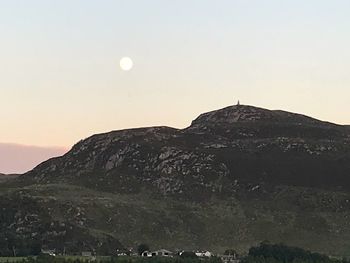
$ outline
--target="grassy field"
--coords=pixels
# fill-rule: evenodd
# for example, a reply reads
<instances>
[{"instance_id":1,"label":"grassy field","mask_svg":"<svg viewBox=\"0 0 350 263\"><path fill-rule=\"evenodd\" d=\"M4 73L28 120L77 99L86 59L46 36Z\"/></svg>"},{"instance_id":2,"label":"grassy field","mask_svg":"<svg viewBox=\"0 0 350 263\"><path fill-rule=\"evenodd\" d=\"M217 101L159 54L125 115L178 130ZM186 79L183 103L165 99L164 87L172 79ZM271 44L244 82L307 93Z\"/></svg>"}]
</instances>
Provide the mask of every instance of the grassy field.
<instances>
[{"instance_id":1,"label":"grassy field","mask_svg":"<svg viewBox=\"0 0 350 263\"><path fill-rule=\"evenodd\" d=\"M250 194L249 198L238 195L227 200L213 199L209 202L201 204L172 199L165 200L153 198L146 193L134 194L118 194L101 192L82 187L61 184L29 186L0 192L0 201L3 195L13 191L13 199L9 200L8 206L19 201L23 208L29 206L19 197L28 195L33 199L40 202L42 208L51 208L53 220L66 223L66 218L73 218L78 223L82 216L88 219L81 228L86 229L91 236L98 237L104 234L115 235L126 247L134 247L143 242L149 244L152 249L166 248L171 249L185 248L190 250L207 249L212 252L221 253L229 248L233 248L242 254L247 252L250 247L266 239L275 243L282 242L289 245L300 247L326 254L343 257L350 255L350 250L347 244L350 239L350 202L350 195L346 193L296 187L278 187L269 190L267 195L263 193ZM0 258L0 262L6 262L6 260ZM74 211L69 215L68 210ZM80 217L75 217L78 212Z\"/></svg>"},{"instance_id":2,"label":"grassy field","mask_svg":"<svg viewBox=\"0 0 350 263\"><path fill-rule=\"evenodd\" d=\"M0 263L5 263L18 262L22 262L27 260L27 257L0 257ZM82 262L87 261L91 258L88 257L78 256L58 256L55 258L69 260L73 262L73 261L78 260ZM97 256L95 261L93 262L99 262L104 260L108 260L111 258L108 256Z\"/></svg>"},{"instance_id":3,"label":"grassy field","mask_svg":"<svg viewBox=\"0 0 350 263\"><path fill-rule=\"evenodd\" d=\"M4 262L20 262L26 259L26 257L0 257L0 261L1 263Z\"/></svg>"}]
</instances>

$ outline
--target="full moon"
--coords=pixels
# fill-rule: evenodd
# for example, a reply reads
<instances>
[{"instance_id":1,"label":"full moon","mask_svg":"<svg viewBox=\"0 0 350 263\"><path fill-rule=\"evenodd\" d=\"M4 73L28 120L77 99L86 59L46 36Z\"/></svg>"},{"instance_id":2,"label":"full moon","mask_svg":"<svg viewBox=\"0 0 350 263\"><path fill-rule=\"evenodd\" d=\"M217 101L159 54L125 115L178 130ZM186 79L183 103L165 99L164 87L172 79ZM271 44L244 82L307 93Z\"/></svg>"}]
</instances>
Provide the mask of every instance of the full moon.
<instances>
[{"instance_id":1,"label":"full moon","mask_svg":"<svg viewBox=\"0 0 350 263\"><path fill-rule=\"evenodd\" d=\"M131 70L133 66L133 61L128 57L123 57L120 61L120 66L122 70L127 71Z\"/></svg>"}]
</instances>

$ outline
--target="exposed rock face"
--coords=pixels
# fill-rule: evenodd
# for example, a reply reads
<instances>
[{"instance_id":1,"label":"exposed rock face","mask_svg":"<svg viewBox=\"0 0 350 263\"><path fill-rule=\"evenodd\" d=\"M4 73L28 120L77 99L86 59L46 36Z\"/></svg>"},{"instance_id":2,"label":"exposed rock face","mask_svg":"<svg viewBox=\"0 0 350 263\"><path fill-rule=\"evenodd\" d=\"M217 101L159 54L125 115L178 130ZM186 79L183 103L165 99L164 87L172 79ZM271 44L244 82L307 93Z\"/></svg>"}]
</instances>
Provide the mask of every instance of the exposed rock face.
<instances>
[{"instance_id":1,"label":"exposed rock face","mask_svg":"<svg viewBox=\"0 0 350 263\"><path fill-rule=\"evenodd\" d=\"M126 244L147 240L156 244L166 244L170 247L219 248L236 246L244 248L260 240L269 239L288 242L318 250L328 249L328 238L340 243L350 235L350 226L342 221L342 216L350 216L349 194L350 186L350 127L324 122L302 115L281 111L274 111L243 105L237 105L200 115L188 128L181 130L165 127L156 127L125 130L95 135L79 142L64 156L46 161L11 184L23 186L36 193L35 186L48 187L53 185L83 187L76 192L87 191L86 195L80 193L79 198L85 198L83 203L72 193L65 198L74 205L78 202L85 219L70 222L84 229L92 229L109 232ZM58 203L63 202L63 197L56 193L52 193ZM317 223L314 229L306 224L312 221ZM301 242L296 233L306 236ZM343 250L339 247L328 250L338 252ZM106 218L99 218L99 213L103 213ZM105 223L100 225L98 220Z\"/></svg>"},{"instance_id":2,"label":"exposed rock face","mask_svg":"<svg viewBox=\"0 0 350 263\"><path fill-rule=\"evenodd\" d=\"M193 197L193 191L198 191L196 198L210 198L211 194L223 192L226 196L231 195L235 188L231 185L238 180L244 183L267 183L305 186L310 187L340 187L348 190L350 186L350 132L346 127L319 121L302 115L280 111L271 111L250 106L238 105L200 115L188 129L180 130L164 127L157 127L119 131L93 136L77 144L65 156L47 161L22 177L23 180L32 179L36 182L70 182L115 192L139 192L143 186L162 194L180 194L189 198ZM218 188L218 182L226 182ZM191 190L190 194L186 191Z\"/></svg>"},{"instance_id":3,"label":"exposed rock face","mask_svg":"<svg viewBox=\"0 0 350 263\"><path fill-rule=\"evenodd\" d=\"M202 114L195 120L193 122L191 126L195 126L197 124L207 124L224 125L236 123L241 122L260 122L264 121L269 123L274 122L297 123L302 123L321 124L325 125L325 123L309 117L299 114L292 113L278 110L273 111L261 108L251 106L239 105L234 105L236 106L231 106L218 110Z\"/></svg>"}]
</instances>

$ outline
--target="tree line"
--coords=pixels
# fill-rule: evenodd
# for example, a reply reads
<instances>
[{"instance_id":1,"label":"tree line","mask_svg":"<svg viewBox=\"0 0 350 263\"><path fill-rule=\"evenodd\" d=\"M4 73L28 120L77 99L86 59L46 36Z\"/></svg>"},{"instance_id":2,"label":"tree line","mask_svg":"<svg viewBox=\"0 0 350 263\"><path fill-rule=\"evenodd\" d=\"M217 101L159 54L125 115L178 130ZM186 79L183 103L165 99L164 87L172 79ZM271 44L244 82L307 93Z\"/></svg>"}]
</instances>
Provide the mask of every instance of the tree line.
<instances>
[{"instance_id":1,"label":"tree line","mask_svg":"<svg viewBox=\"0 0 350 263\"><path fill-rule=\"evenodd\" d=\"M243 258L241 263L350 263L345 259L338 259L330 258L329 256L318 253L308 251L301 248L288 246L283 244L271 244L268 242L263 242L258 246L250 248L247 256Z\"/></svg>"}]
</instances>

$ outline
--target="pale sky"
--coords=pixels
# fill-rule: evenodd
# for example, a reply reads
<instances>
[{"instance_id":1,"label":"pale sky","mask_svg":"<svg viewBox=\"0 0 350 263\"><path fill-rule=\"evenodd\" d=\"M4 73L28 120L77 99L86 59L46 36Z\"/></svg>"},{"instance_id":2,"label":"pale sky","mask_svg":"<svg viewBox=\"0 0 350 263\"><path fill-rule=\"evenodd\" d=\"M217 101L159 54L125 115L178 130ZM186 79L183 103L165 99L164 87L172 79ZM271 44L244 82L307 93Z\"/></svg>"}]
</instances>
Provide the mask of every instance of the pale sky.
<instances>
[{"instance_id":1,"label":"pale sky","mask_svg":"<svg viewBox=\"0 0 350 263\"><path fill-rule=\"evenodd\" d=\"M57 147L42 147L30 146L14 144L0 143L0 173L10 174L17 173L23 173L30 170L43 161L51 157L59 156L65 153L68 149Z\"/></svg>"},{"instance_id":2,"label":"pale sky","mask_svg":"<svg viewBox=\"0 0 350 263\"><path fill-rule=\"evenodd\" d=\"M0 119L1 123L0 142L42 146L56 146L68 148L81 139L96 133L133 127L164 125L181 128L186 127L200 113L235 104L238 98L242 103L273 109L282 109L306 114L321 119L343 124L350 124L350 1L342 0L146 0L0 0ZM120 70L119 59L125 56L132 58L135 67L128 72Z\"/></svg>"}]
</instances>

